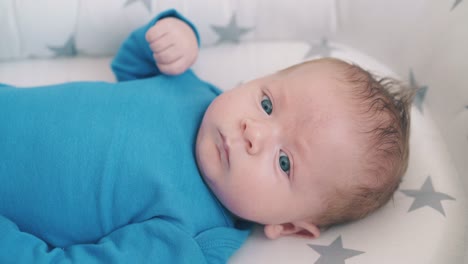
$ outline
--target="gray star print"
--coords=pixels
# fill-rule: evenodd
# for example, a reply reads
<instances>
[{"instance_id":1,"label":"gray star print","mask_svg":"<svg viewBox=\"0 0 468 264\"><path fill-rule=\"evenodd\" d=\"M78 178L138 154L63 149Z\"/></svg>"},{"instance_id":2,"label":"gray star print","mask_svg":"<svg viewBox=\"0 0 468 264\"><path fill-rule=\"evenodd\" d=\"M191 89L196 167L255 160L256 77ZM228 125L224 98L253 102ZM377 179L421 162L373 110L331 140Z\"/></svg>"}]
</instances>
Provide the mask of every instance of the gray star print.
<instances>
[{"instance_id":1,"label":"gray star print","mask_svg":"<svg viewBox=\"0 0 468 264\"><path fill-rule=\"evenodd\" d=\"M75 43L75 39L73 35L72 35L63 46L48 46L48 49L55 53L56 56L73 56L77 55L77 51Z\"/></svg>"},{"instance_id":2,"label":"gray star print","mask_svg":"<svg viewBox=\"0 0 468 264\"><path fill-rule=\"evenodd\" d=\"M422 186L420 190L401 190L406 196L414 197L414 201L408 211L409 212L425 206L428 206L436 210L445 216L445 213L441 203L442 200L454 200L456 199L444 193L438 192L434 190L431 178L428 176L426 180Z\"/></svg>"},{"instance_id":3,"label":"gray star print","mask_svg":"<svg viewBox=\"0 0 468 264\"><path fill-rule=\"evenodd\" d=\"M451 11L457 7L463 0L456 0L453 5L450 11Z\"/></svg>"},{"instance_id":4,"label":"gray star print","mask_svg":"<svg viewBox=\"0 0 468 264\"><path fill-rule=\"evenodd\" d=\"M329 47L328 41L326 38L322 38L321 42L318 45L314 43L313 44L312 43L308 52L304 57L304 59L318 54L323 57L330 57L331 53L332 50L336 50L337 49L330 46Z\"/></svg>"},{"instance_id":5,"label":"gray star print","mask_svg":"<svg viewBox=\"0 0 468 264\"><path fill-rule=\"evenodd\" d=\"M428 88L428 86L419 86L415 78L412 70L410 68L410 77L409 75L410 81L410 86L415 89L417 90L414 99L414 103L415 105L422 114L423 112L423 105L424 101Z\"/></svg>"},{"instance_id":6,"label":"gray star print","mask_svg":"<svg viewBox=\"0 0 468 264\"><path fill-rule=\"evenodd\" d=\"M153 0L127 0L127 1L124 6L127 6L135 2L139 2L141 1L145 6L148 11L151 12L151 1Z\"/></svg>"},{"instance_id":7,"label":"gray star print","mask_svg":"<svg viewBox=\"0 0 468 264\"><path fill-rule=\"evenodd\" d=\"M308 246L315 250L320 256L314 264L345 264L345 259L358 255L365 253L366 252L343 248L341 236L340 236L332 242L329 246L317 245L308 244Z\"/></svg>"},{"instance_id":8,"label":"gray star print","mask_svg":"<svg viewBox=\"0 0 468 264\"><path fill-rule=\"evenodd\" d=\"M241 36L247 33L253 29L254 28L240 27L237 25L236 16L237 15L233 14L229 23L227 26L217 26L213 25L211 26L212 28L216 33L219 37L219 38L216 44L219 44L223 42L239 43L240 41Z\"/></svg>"}]
</instances>

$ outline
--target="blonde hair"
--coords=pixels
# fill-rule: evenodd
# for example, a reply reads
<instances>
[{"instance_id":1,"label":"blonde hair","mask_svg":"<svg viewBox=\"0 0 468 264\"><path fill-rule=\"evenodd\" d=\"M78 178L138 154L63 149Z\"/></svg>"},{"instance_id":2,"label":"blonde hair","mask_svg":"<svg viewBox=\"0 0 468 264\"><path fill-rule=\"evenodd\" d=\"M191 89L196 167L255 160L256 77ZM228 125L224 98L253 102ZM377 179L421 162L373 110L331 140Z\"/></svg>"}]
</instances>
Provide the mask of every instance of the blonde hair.
<instances>
[{"instance_id":1,"label":"blonde hair","mask_svg":"<svg viewBox=\"0 0 468 264\"><path fill-rule=\"evenodd\" d=\"M400 182L408 167L409 151L410 117L410 111L411 103L415 94L415 89L409 88L399 81L391 78L380 78L356 65L332 58L323 59L305 62L286 69L280 72L286 73L306 64L314 62L330 63L336 65L338 79L348 88L345 93L355 106L359 127L364 128L359 132L366 137L365 156L362 163L362 173L366 178L371 180L361 181L357 180L354 186L350 186L346 189L336 189L336 194L329 198L325 212L316 222L322 228L337 224L361 219L384 205L393 197L393 193L398 189Z\"/></svg>"}]
</instances>

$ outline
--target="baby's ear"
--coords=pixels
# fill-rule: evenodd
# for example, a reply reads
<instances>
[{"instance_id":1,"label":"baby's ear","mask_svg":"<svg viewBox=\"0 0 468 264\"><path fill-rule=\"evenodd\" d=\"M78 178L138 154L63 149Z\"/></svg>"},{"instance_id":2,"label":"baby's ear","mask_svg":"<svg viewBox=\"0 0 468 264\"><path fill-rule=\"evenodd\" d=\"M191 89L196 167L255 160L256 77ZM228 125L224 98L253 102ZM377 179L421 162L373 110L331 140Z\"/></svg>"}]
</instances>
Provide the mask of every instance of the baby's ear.
<instances>
[{"instance_id":1,"label":"baby's ear","mask_svg":"<svg viewBox=\"0 0 468 264\"><path fill-rule=\"evenodd\" d=\"M308 238L318 238L320 235L320 230L317 225L311 223L307 221L296 221L294 222L287 223L272 225L264 225L264 231L265 235L270 239L275 239L284 236L290 235Z\"/></svg>"}]
</instances>

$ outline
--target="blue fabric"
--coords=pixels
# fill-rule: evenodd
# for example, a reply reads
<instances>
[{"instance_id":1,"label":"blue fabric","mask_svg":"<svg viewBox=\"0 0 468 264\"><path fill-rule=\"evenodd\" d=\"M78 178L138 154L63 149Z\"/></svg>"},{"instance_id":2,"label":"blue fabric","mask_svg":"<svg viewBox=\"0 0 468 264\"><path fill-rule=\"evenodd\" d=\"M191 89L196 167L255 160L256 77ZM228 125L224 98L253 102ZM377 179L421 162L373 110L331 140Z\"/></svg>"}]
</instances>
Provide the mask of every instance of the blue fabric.
<instances>
[{"instance_id":1,"label":"blue fabric","mask_svg":"<svg viewBox=\"0 0 468 264\"><path fill-rule=\"evenodd\" d=\"M199 79L191 70L174 77L162 75L157 70L148 47L144 43L144 34L157 20L167 16L174 16L190 23L173 9L161 14L145 26L137 30L126 40L112 64L118 79L127 81L118 83L96 82L75 82L30 89L22 89L0 85L0 263L224 263L247 238L249 231L236 229L232 216L218 201L205 184L198 170L194 155L196 134L205 110L213 99L220 93L219 89Z\"/></svg>"}]
</instances>

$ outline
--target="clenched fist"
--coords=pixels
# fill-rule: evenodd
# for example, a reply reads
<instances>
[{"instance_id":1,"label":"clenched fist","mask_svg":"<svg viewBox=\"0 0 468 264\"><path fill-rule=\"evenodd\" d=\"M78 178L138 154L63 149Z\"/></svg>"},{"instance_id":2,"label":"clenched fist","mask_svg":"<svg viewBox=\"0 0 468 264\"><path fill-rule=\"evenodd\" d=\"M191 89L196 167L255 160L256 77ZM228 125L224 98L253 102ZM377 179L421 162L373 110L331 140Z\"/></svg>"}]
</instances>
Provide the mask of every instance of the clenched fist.
<instances>
[{"instance_id":1,"label":"clenched fist","mask_svg":"<svg viewBox=\"0 0 468 264\"><path fill-rule=\"evenodd\" d=\"M184 22L176 18L168 17L159 21L146 32L146 39L152 51L157 66L162 73L169 75L177 75L184 72L193 65L198 55L198 45L196 36L192 28Z\"/></svg>"}]
</instances>

